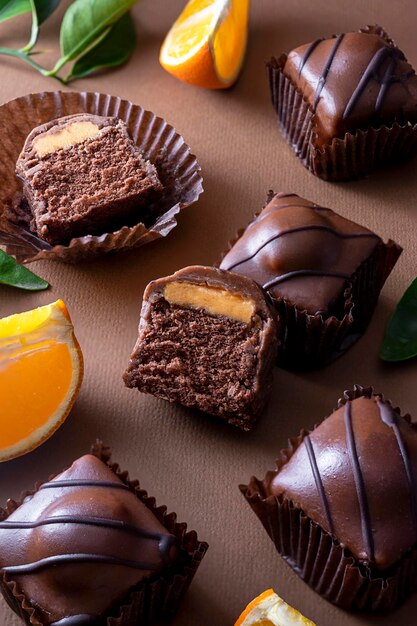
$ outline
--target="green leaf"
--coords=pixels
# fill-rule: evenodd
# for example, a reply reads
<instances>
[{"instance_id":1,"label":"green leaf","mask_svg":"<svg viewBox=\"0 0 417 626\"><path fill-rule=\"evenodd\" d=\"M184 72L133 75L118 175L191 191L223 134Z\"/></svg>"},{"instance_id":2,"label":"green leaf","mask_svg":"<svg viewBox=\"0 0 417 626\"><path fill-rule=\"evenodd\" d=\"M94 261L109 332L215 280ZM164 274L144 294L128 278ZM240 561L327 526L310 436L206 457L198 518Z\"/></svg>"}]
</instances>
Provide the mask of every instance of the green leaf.
<instances>
[{"instance_id":1,"label":"green leaf","mask_svg":"<svg viewBox=\"0 0 417 626\"><path fill-rule=\"evenodd\" d=\"M60 0L0 0L0 22L5 21L16 16L31 12L33 12L33 4L36 7L38 23L40 26L52 13L59 4Z\"/></svg>"},{"instance_id":2,"label":"green leaf","mask_svg":"<svg viewBox=\"0 0 417 626\"><path fill-rule=\"evenodd\" d=\"M81 54L85 52L92 46L108 27L115 23L135 4L136 0L75 0L68 8L63 19L60 32L61 58L53 69L52 74L56 73L66 63L77 58Z\"/></svg>"},{"instance_id":3,"label":"green leaf","mask_svg":"<svg viewBox=\"0 0 417 626\"><path fill-rule=\"evenodd\" d=\"M31 11L31 5L30 0L0 0L0 23L14 17Z\"/></svg>"},{"instance_id":4,"label":"green leaf","mask_svg":"<svg viewBox=\"0 0 417 626\"><path fill-rule=\"evenodd\" d=\"M39 26L51 15L60 4L60 0L33 0L33 3L36 9L37 17Z\"/></svg>"},{"instance_id":5,"label":"green leaf","mask_svg":"<svg viewBox=\"0 0 417 626\"><path fill-rule=\"evenodd\" d=\"M60 3L60 0L29 0L30 9L32 12L32 23L31 34L28 44L21 50L24 52L30 51L36 44L39 34L39 26L50 16Z\"/></svg>"},{"instance_id":6,"label":"green leaf","mask_svg":"<svg viewBox=\"0 0 417 626\"><path fill-rule=\"evenodd\" d=\"M48 288L49 284L26 268L17 264L14 258L8 255L2 250L0 250L0 283L27 290L43 290Z\"/></svg>"},{"instance_id":7,"label":"green leaf","mask_svg":"<svg viewBox=\"0 0 417 626\"><path fill-rule=\"evenodd\" d=\"M387 326L380 354L381 359L387 361L402 361L417 356L417 276L404 294Z\"/></svg>"},{"instance_id":8,"label":"green leaf","mask_svg":"<svg viewBox=\"0 0 417 626\"><path fill-rule=\"evenodd\" d=\"M100 69L119 66L128 60L134 49L136 44L136 36L135 27L130 13L126 13L122 18L111 27L109 31L103 39L86 53L77 60L70 73L65 80L65 82L86 76Z\"/></svg>"}]
</instances>

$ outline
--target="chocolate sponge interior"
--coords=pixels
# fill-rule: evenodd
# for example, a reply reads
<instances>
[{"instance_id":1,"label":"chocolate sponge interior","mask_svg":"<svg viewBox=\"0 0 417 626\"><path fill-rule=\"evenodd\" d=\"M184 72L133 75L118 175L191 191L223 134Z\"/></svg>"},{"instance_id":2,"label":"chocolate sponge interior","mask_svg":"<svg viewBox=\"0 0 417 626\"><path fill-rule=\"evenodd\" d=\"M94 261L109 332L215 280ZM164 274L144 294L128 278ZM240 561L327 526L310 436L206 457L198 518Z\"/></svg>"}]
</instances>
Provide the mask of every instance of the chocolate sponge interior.
<instances>
[{"instance_id":1,"label":"chocolate sponge interior","mask_svg":"<svg viewBox=\"0 0 417 626\"><path fill-rule=\"evenodd\" d=\"M179 402L189 407L195 407L205 412L223 417L231 423L244 428L255 418L250 409L257 392L257 355L262 327L262 320L248 324L220 315L212 315L203 309L186 308L167 302L161 295L150 304L148 324L133 355L125 379L127 385L168 400Z\"/></svg>"},{"instance_id":2,"label":"chocolate sponge interior","mask_svg":"<svg viewBox=\"0 0 417 626\"><path fill-rule=\"evenodd\" d=\"M154 166L145 161L128 136L119 126L103 127L98 136L64 149L59 149L28 163L24 181L24 193L32 211L31 229L50 243L64 243L72 237L88 234L99 234L145 220L144 204L152 201L161 187Z\"/></svg>"}]
</instances>

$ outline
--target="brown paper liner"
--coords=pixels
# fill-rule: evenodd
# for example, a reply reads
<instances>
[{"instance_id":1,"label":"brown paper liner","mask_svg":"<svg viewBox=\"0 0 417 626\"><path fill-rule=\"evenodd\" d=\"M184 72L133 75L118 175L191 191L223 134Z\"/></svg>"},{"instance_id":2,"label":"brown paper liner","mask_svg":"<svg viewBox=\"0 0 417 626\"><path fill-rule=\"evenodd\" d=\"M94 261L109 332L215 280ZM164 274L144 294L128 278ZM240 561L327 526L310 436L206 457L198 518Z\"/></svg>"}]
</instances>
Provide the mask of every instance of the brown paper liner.
<instances>
[{"instance_id":1,"label":"brown paper liner","mask_svg":"<svg viewBox=\"0 0 417 626\"><path fill-rule=\"evenodd\" d=\"M0 244L21 263L44 259L52 259L67 262L77 262L100 254L138 247L168 234L177 224L177 216L182 209L196 202L203 190L201 168L182 137L166 121L141 107L121 98L104 94L83 92L42 92L21 97L0 106L0 175L2 182L0 193ZM52 119L77 113L90 113L98 115L120 117L127 125L130 135L144 156L155 165L164 188L162 195L149 209L148 214L152 216L144 223L126 225L116 232L73 238L69 244L52 246L30 231L25 218L27 210L22 202L21 184L15 175L15 164L27 136L33 128Z\"/></svg>"},{"instance_id":2,"label":"brown paper liner","mask_svg":"<svg viewBox=\"0 0 417 626\"><path fill-rule=\"evenodd\" d=\"M375 310L381 290L402 252L402 248L390 239L386 244L381 241L370 257L363 262L347 284L340 301L335 306L336 313L326 318L321 315L311 315L281 298L274 297L268 292L269 297L277 311L280 322L279 348L277 355L277 363L279 367L297 370L305 370L325 366L343 354L359 339L366 329ZM220 263L245 231L247 227L238 231L234 239L230 240L227 249L222 253ZM265 205L269 203L275 194L270 189ZM253 220L259 216L259 212L254 215Z\"/></svg>"},{"instance_id":3,"label":"brown paper liner","mask_svg":"<svg viewBox=\"0 0 417 626\"><path fill-rule=\"evenodd\" d=\"M280 452L279 458L276 462L277 469L267 472L263 482L252 476L248 485L239 485L241 492L274 543L277 551L299 576L305 582L328 601L342 608L353 611L390 611L400 604L413 592L417 590L417 546L413 546L395 565L385 572L379 572L364 565L354 558L348 550L341 547L338 541L307 516L295 503L282 497L266 496L264 486L289 460L309 432L303 429L299 436L289 440L288 447ZM347 391L339 401L338 406L358 397L372 397L373 388L363 388L356 385L352 391ZM406 414L405 418L410 422L410 417ZM400 416L400 409L394 409Z\"/></svg>"},{"instance_id":4,"label":"brown paper liner","mask_svg":"<svg viewBox=\"0 0 417 626\"><path fill-rule=\"evenodd\" d=\"M405 161L417 153L417 124L408 123L404 124L381 125L377 128L370 127L365 130L359 130L353 134L347 132L343 138L336 138L321 148L317 147L314 113L302 93L292 81L284 75L283 70L287 57L283 54L279 59L273 58L267 65L268 76L272 102L278 117L281 132L305 167L318 177L330 181L349 181L366 176L379 167L392 162ZM391 44L394 44L385 31L377 26L368 26L360 31L378 34Z\"/></svg>"},{"instance_id":5,"label":"brown paper liner","mask_svg":"<svg viewBox=\"0 0 417 626\"><path fill-rule=\"evenodd\" d=\"M141 581L131 590L123 601L106 618L105 626L135 626L139 624L150 624L158 620L167 619L175 613L184 594L191 582L208 548L208 543L199 541L195 531L187 531L187 524L178 522L175 513L167 513L167 506L157 506L154 498L148 495L146 491L141 489L138 481L130 479L127 471L122 471L117 463L111 462L111 450L97 439L89 451L106 464L115 474L151 511L167 530L178 538L180 547L186 555L185 561L176 565L167 573L159 573ZM5 599L14 612L18 614L28 626L44 626L44 622L23 592L19 589L18 584L3 573L0 578L0 589ZM33 490L23 492L18 501L8 500L5 508L0 510L0 520L4 520L23 503L26 496L33 495L43 482L38 482ZM49 477L48 481L54 478L54 474Z\"/></svg>"}]
</instances>

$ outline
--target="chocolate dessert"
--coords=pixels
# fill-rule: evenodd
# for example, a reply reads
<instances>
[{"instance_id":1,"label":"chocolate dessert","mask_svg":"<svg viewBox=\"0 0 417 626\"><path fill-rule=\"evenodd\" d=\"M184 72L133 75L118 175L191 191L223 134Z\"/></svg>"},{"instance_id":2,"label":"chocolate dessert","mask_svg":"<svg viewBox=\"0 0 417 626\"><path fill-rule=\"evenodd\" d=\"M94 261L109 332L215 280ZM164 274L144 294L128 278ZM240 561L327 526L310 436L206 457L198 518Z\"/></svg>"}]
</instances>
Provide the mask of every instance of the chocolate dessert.
<instances>
[{"instance_id":1,"label":"chocolate dessert","mask_svg":"<svg viewBox=\"0 0 417 626\"><path fill-rule=\"evenodd\" d=\"M242 493L262 522L278 551L302 579L328 600L346 609L389 610L404 600L406 596L417 588L417 427L385 398L369 389L355 387L354 391L345 393L336 410L310 433L303 431L297 439L292 439L290 448L282 452L275 471L268 472L262 482L253 477L248 486L241 486Z\"/></svg>"},{"instance_id":2,"label":"chocolate dessert","mask_svg":"<svg viewBox=\"0 0 417 626\"><path fill-rule=\"evenodd\" d=\"M126 385L168 400L215 415L244 430L250 430L266 403L271 390L272 370L277 348L277 325L276 318L261 289L250 279L210 267L192 266L183 269L170 276L151 282L144 293L139 329L139 336L124 377Z\"/></svg>"},{"instance_id":3,"label":"chocolate dessert","mask_svg":"<svg viewBox=\"0 0 417 626\"><path fill-rule=\"evenodd\" d=\"M283 134L305 166L319 177L331 180L345 180L365 175L381 163L406 159L417 151L417 76L403 54L380 27L374 26L328 38L322 38L296 48L278 60L274 58L268 66L272 98Z\"/></svg>"},{"instance_id":4,"label":"chocolate dessert","mask_svg":"<svg viewBox=\"0 0 417 626\"><path fill-rule=\"evenodd\" d=\"M148 215L150 206L162 189L155 167L143 157L131 138L123 121L117 118L96 116L87 114L77 114L53 120L34 129L27 138L16 165L16 172L23 182L23 192L30 218L30 229L50 244L65 244L75 237L105 233L116 230L124 225L142 222Z\"/></svg>"},{"instance_id":5,"label":"chocolate dessert","mask_svg":"<svg viewBox=\"0 0 417 626\"><path fill-rule=\"evenodd\" d=\"M222 269L245 275L259 283L268 294L275 305L281 321L281 338L280 363L297 368L314 367L325 363L347 348L352 341L344 342L347 336L358 335L366 328L377 302L378 296L402 249L391 241L384 245L380 237L368 229L341 216L330 209L317 205L294 194L284 193L275 194L271 192L266 206L241 234L221 262Z\"/></svg>"},{"instance_id":6,"label":"chocolate dessert","mask_svg":"<svg viewBox=\"0 0 417 626\"><path fill-rule=\"evenodd\" d=\"M119 615L122 604L130 605L130 615L134 614L140 604L144 605L144 597L152 598L154 593L161 594L159 606L151 608L156 612L153 618L163 616L165 611L162 587L169 587L172 577L185 575L184 567L189 567L191 572L193 559L183 546L181 538L146 503L146 493L136 489L137 483L130 483L117 469L96 456L90 454L77 459L70 468L43 484L8 515L4 511L0 525L0 570L2 574L2 591L11 606L16 610L16 603L24 599L20 612L28 623L27 615L34 614L37 620L29 623L45 626L71 626L77 624L104 624L108 615ZM145 619L148 609L141 606L138 620ZM138 623L131 617L119 623L129 625ZM201 544L203 555L207 546Z\"/></svg>"}]
</instances>

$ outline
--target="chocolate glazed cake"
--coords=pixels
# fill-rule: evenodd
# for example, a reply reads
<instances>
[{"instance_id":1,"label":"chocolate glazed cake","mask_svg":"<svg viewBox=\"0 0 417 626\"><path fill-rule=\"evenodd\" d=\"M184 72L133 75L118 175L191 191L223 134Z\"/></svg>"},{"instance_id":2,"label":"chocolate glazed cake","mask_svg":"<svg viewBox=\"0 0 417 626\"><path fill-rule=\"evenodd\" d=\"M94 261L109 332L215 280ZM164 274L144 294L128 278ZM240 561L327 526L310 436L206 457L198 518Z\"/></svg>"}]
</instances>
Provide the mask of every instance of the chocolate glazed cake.
<instances>
[{"instance_id":1,"label":"chocolate glazed cake","mask_svg":"<svg viewBox=\"0 0 417 626\"><path fill-rule=\"evenodd\" d=\"M303 369L323 365L343 353L364 331L374 311L381 288L401 253L401 248L391 241L386 244L372 231L341 216L330 209L320 206L291 193L269 193L269 201L265 207L238 237L224 257L220 265L222 269L245 275L259 283L268 294L276 308L280 319L281 343L278 360L279 364L290 368Z\"/></svg>"},{"instance_id":2,"label":"chocolate glazed cake","mask_svg":"<svg viewBox=\"0 0 417 626\"><path fill-rule=\"evenodd\" d=\"M76 460L70 468L39 487L37 491L24 497L20 505L8 504L9 511L3 511L0 527L0 563L2 593L13 609L21 615L27 624L47 626L104 626L111 615L118 617L120 626L147 623L167 615L175 609L182 592L188 585L207 547L195 541L191 550L175 523L175 515L166 523L163 506L156 515L152 505L147 505L147 493L136 490L137 482L129 483L126 473L122 474L107 462L109 456L101 444L96 444L99 456L87 455ZM172 590L174 576L177 580Z\"/></svg>"},{"instance_id":3,"label":"chocolate glazed cake","mask_svg":"<svg viewBox=\"0 0 417 626\"><path fill-rule=\"evenodd\" d=\"M356 32L345 33L327 39L322 38L301 46L278 59L273 58L268 67L273 104L277 112L282 133L306 167L319 177L330 180L347 180L368 174L380 164L405 159L417 152L417 76L402 52L395 45L382 28L373 26Z\"/></svg>"},{"instance_id":4,"label":"chocolate glazed cake","mask_svg":"<svg viewBox=\"0 0 417 626\"><path fill-rule=\"evenodd\" d=\"M125 124L121 119L84 114L77 114L53 120L32 130L17 161L16 172L23 182L23 194L28 207L30 228L41 238L52 244L67 244L71 238L86 235L102 234L116 230L124 225L135 224L145 220L149 212L149 207L162 189L155 167L143 157L129 135Z\"/></svg>"},{"instance_id":5,"label":"chocolate glazed cake","mask_svg":"<svg viewBox=\"0 0 417 626\"><path fill-rule=\"evenodd\" d=\"M328 600L346 609L384 611L391 610L417 588L417 429L408 416L402 417L399 410L372 389L356 386L353 391L345 393L336 410L310 433L303 431L298 438L290 440L290 447L282 452L275 471L268 472L262 482L253 477L248 486L241 486L241 491L273 540L277 550L302 579Z\"/></svg>"},{"instance_id":6,"label":"chocolate glazed cake","mask_svg":"<svg viewBox=\"0 0 417 626\"><path fill-rule=\"evenodd\" d=\"M183 269L168 277L151 282L145 291L137 340L124 379L127 387L136 387L141 391L215 415L244 430L250 430L266 403L271 391L273 363L276 357L277 341L277 319L260 288L250 279L210 267L192 266Z\"/></svg>"}]
</instances>

